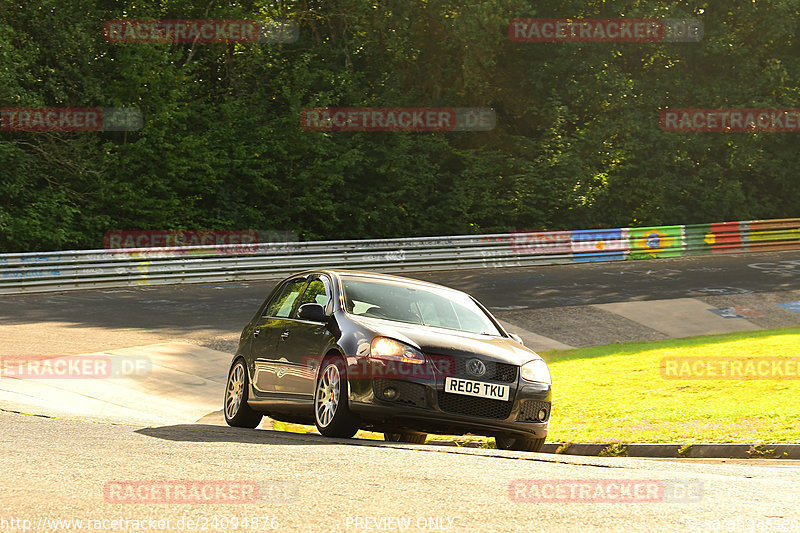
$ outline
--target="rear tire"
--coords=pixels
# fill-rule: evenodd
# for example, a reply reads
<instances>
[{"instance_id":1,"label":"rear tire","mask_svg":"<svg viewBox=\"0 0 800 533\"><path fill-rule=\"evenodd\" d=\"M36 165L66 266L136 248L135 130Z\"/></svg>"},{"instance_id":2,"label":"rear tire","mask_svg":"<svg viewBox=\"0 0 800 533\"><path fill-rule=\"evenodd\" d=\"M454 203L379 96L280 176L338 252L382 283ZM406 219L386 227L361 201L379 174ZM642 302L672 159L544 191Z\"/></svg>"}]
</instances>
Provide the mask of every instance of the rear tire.
<instances>
[{"instance_id":1,"label":"rear tire","mask_svg":"<svg viewBox=\"0 0 800 533\"><path fill-rule=\"evenodd\" d=\"M495 436L495 440L497 449L506 450L538 452L542 449L545 442L545 438L528 438L513 436Z\"/></svg>"},{"instance_id":2,"label":"rear tire","mask_svg":"<svg viewBox=\"0 0 800 533\"><path fill-rule=\"evenodd\" d=\"M247 404L249 384L248 373L243 359L237 359L229 372L224 399L223 410L226 422L229 426L247 428L254 429L260 424L263 415L255 411Z\"/></svg>"},{"instance_id":3,"label":"rear tire","mask_svg":"<svg viewBox=\"0 0 800 533\"><path fill-rule=\"evenodd\" d=\"M359 418L350 412L348 403L349 393L346 370L343 360L337 356L332 356L325 359L320 368L315 387L314 402L314 409L315 425L321 434L328 437L351 438L359 429Z\"/></svg>"},{"instance_id":4,"label":"rear tire","mask_svg":"<svg viewBox=\"0 0 800 533\"><path fill-rule=\"evenodd\" d=\"M404 432L402 433L384 433L384 440L390 442L397 442L419 444L425 444L427 437L427 433L418 433Z\"/></svg>"}]
</instances>

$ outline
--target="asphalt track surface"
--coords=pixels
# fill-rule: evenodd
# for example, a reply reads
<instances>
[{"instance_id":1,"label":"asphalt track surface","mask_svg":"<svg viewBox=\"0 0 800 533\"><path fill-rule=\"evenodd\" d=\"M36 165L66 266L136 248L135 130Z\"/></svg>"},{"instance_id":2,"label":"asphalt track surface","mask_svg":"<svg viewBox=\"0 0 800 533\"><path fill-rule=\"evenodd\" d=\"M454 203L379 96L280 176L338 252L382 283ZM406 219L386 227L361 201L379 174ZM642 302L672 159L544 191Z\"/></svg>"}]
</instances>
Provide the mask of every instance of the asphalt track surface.
<instances>
[{"instance_id":1,"label":"asphalt track surface","mask_svg":"<svg viewBox=\"0 0 800 533\"><path fill-rule=\"evenodd\" d=\"M0 474L0 531L63 530L69 526L53 520L85 520L69 529L85 531L255 531L241 524L244 516L257 517L261 531L800 531L800 467L794 462L757 461L716 463L579 457L352 440L345 441L261 429L245 430L205 424L129 425L43 417L0 411L2 467ZM536 313L569 306L642 300L787 293L800 290L800 252L792 251L658 260L407 274L468 291L494 310ZM132 346L139 337L206 337L237 333L274 286L277 281L112 289L0 297L0 324L4 331L26 332L29 346L50 329L60 336L66 323L91 344L95 335L105 331L113 345ZM182 502L123 502L111 496L107 487L126 482L156 486L178 480L195 483L232 481L255 484L259 492L255 501ZM621 501L619 494L635 494L643 486L647 497ZM0 338L3 353L14 339Z\"/></svg>"},{"instance_id":2,"label":"asphalt track surface","mask_svg":"<svg viewBox=\"0 0 800 533\"><path fill-rule=\"evenodd\" d=\"M28 520L29 530L55 530L55 520L83 520L81 530L138 530L142 520L161 520L143 529L150 531L254 531L249 527L230 528L234 520L259 516L259 531L474 531L486 532L583 531L800 531L800 466L767 464L713 464L640 460L621 458L590 458L347 440L261 430L247 430L198 424L140 428L120 425L58 420L1 412L3 469L0 478L0 520ZM142 499L166 495L166 491L154 492L166 479L208 483L228 480L257 486L257 499L212 494L209 502L143 503ZM134 482L136 491L124 490Z\"/></svg>"},{"instance_id":3,"label":"asphalt track surface","mask_svg":"<svg viewBox=\"0 0 800 533\"><path fill-rule=\"evenodd\" d=\"M464 290L494 310L521 309L540 309L628 301L776 292L800 290L800 251L714 255L639 261L570 264L513 268L398 273ZM241 283L198 284L93 290L6 296L0 297L0 324L67 322L84 327L158 329L165 333L183 335L198 331L239 332L276 284L277 280Z\"/></svg>"}]
</instances>

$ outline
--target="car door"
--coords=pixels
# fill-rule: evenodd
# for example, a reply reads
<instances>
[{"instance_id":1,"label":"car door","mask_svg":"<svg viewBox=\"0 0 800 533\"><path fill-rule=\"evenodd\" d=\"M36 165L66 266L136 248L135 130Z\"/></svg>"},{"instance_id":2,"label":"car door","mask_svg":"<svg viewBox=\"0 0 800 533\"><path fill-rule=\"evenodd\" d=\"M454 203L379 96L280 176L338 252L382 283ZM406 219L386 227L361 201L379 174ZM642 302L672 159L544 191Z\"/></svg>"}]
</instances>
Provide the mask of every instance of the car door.
<instances>
[{"instance_id":1,"label":"car door","mask_svg":"<svg viewBox=\"0 0 800 533\"><path fill-rule=\"evenodd\" d=\"M256 394L283 393L280 384L280 380L286 368L279 351L279 346L282 335L287 335L291 322L290 318L308 282L304 276L287 281L266 306L252 333L251 353L254 361L254 373L253 384Z\"/></svg>"},{"instance_id":2,"label":"car door","mask_svg":"<svg viewBox=\"0 0 800 533\"><path fill-rule=\"evenodd\" d=\"M297 317L298 308L305 303L317 303L323 306L330 315L331 309L331 282L327 276L315 275L310 278L298 303L294 308L288 327L278 342L278 353L287 368L279 380L280 390L289 393L313 397L316 373L322 357L332 340L332 334L324 324L301 319Z\"/></svg>"}]
</instances>

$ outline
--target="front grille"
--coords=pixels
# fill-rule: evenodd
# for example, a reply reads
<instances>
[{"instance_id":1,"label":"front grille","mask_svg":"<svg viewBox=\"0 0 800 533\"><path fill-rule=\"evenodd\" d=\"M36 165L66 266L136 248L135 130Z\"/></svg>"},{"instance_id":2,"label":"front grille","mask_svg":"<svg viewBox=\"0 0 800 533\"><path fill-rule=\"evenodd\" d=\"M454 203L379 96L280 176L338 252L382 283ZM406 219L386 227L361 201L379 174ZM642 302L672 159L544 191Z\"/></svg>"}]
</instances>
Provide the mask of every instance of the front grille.
<instances>
[{"instance_id":1,"label":"front grille","mask_svg":"<svg viewBox=\"0 0 800 533\"><path fill-rule=\"evenodd\" d=\"M373 389L376 397L397 404L408 405L416 407L427 407L425 391L426 389L424 385L416 383L401 380L375 379L373 382ZM394 388L397 392L397 397L393 400L389 400L383 395L383 391L388 388Z\"/></svg>"},{"instance_id":2,"label":"front grille","mask_svg":"<svg viewBox=\"0 0 800 533\"><path fill-rule=\"evenodd\" d=\"M439 406L442 411L473 416L483 418L499 419L503 420L509 417L512 406L512 402L483 398L478 398L455 394L450 394L439 390L438 397Z\"/></svg>"},{"instance_id":3,"label":"front grille","mask_svg":"<svg viewBox=\"0 0 800 533\"><path fill-rule=\"evenodd\" d=\"M524 400L522 403L518 414L516 420L522 422L544 422L548 420L550 416L551 406L550 402L537 400ZM545 410L546 415L543 420L539 420L538 416L539 410Z\"/></svg>"},{"instance_id":4,"label":"front grille","mask_svg":"<svg viewBox=\"0 0 800 533\"><path fill-rule=\"evenodd\" d=\"M515 365L491 361L479 358L486 366L486 371L484 375L477 377L470 374L466 371L467 361L475 357L464 357L434 356L433 359L438 370L446 376L459 377L463 378L507 383L515 382L517 378L518 367ZM453 372L453 366L456 368Z\"/></svg>"}]
</instances>

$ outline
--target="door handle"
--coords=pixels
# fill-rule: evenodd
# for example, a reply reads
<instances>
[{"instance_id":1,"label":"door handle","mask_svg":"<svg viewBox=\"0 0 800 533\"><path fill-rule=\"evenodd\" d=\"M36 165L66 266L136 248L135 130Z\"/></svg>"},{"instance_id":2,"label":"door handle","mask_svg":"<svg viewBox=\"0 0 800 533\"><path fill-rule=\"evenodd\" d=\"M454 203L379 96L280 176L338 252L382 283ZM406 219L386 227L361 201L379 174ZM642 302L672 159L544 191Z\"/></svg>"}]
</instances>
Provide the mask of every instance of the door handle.
<instances>
[{"instance_id":1,"label":"door handle","mask_svg":"<svg viewBox=\"0 0 800 533\"><path fill-rule=\"evenodd\" d=\"M286 340L287 339L289 335L289 331L287 330L288 331L284 331L280 336L282 340Z\"/></svg>"},{"instance_id":2,"label":"door handle","mask_svg":"<svg viewBox=\"0 0 800 533\"><path fill-rule=\"evenodd\" d=\"M254 329L253 335L254 337L258 337L261 330L260 326L259 328Z\"/></svg>"}]
</instances>

